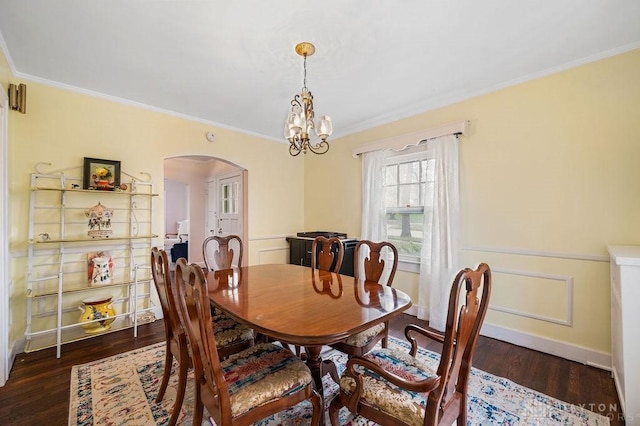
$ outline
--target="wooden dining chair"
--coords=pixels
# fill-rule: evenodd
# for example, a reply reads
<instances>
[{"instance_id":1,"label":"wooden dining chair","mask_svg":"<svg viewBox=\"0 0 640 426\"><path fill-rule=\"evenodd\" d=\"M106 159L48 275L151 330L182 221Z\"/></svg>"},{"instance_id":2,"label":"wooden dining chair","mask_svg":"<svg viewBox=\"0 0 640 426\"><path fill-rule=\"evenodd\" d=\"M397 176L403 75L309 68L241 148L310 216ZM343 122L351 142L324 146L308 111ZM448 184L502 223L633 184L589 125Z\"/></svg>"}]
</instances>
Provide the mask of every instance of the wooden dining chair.
<instances>
[{"instance_id":1,"label":"wooden dining chair","mask_svg":"<svg viewBox=\"0 0 640 426\"><path fill-rule=\"evenodd\" d=\"M171 277L167 253L154 247L151 252L152 277L160 300L165 328L165 339L166 343L164 371L156 402L160 402L164 397L171 373L173 358L179 363L178 376L178 386L173 409L169 422L171 426L176 424L183 401L186 387L188 369L192 366L187 335L179 320L178 306L175 302L177 290L175 282ZM213 316L212 321L216 322L216 331L215 338L219 348L220 357L225 358L232 354L250 347L254 344L253 337L253 331L247 327L224 317ZM185 262L184 257L178 260Z\"/></svg>"},{"instance_id":2,"label":"wooden dining chair","mask_svg":"<svg viewBox=\"0 0 640 426\"><path fill-rule=\"evenodd\" d=\"M360 415L381 425L450 425L455 422L459 425L467 425L467 393L469 376L476 344L488 307L491 290L491 275L489 266L483 263L474 270L464 269L455 276L450 293L445 331L443 335L414 325L405 327L405 334L411 345L409 353L397 348L386 348L376 349L362 357L358 356L350 358L340 381L340 390L330 403L329 412L332 426L338 425L339 410L346 406L350 412ZM436 372L417 354L418 346L416 336L425 336L443 344L443 348Z\"/></svg>"},{"instance_id":3,"label":"wooden dining chair","mask_svg":"<svg viewBox=\"0 0 640 426\"><path fill-rule=\"evenodd\" d=\"M354 249L354 271L356 281L374 281L384 285L391 286L397 269L398 261L398 253L396 248L391 242L374 242L367 240L359 240ZM337 343L330 345L335 349L345 353L349 356L362 355L368 352L382 339L382 347L387 347L389 328L388 320Z\"/></svg>"},{"instance_id":4,"label":"wooden dining chair","mask_svg":"<svg viewBox=\"0 0 640 426\"><path fill-rule=\"evenodd\" d=\"M311 249L311 265L312 269L317 269L339 273L344 257L344 246L341 240L335 237L328 238L323 236L319 236L314 238Z\"/></svg>"},{"instance_id":5,"label":"wooden dining chair","mask_svg":"<svg viewBox=\"0 0 640 426\"><path fill-rule=\"evenodd\" d=\"M191 344L195 381L193 425L201 425L204 406L217 426L250 425L261 419L284 410L305 400L309 400L313 407L312 425L318 425L323 414L321 397L316 390L310 370L303 362L289 351L271 343L261 343L221 361L214 334L216 325L211 321L211 311L207 283L201 268L194 264L189 265L182 258L175 267L179 293L178 297L180 320L187 333Z\"/></svg>"},{"instance_id":6,"label":"wooden dining chair","mask_svg":"<svg viewBox=\"0 0 640 426\"><path fill-rule=\"evenodd\" d=\"M243 250L243 244L241 238L236 235L231 235L227 236L211 236L205 239L202 246L204 262L207 269L212 271L215 270L228 269L232 267L238 267L242 266Z\"/></svg>"},{"instance_id":7,"label":"wooden dining chair","mask_svg":"<svg viewBox=\"0 0 640 426\"><path fill-rule=\"evenodd\" d=\"M204 239L202 247L204 260L206 269L214 271L241 267L243 256L243 243L241 238L237 235L231 235L227 236L211 236ZM237 322L233 318L229 317L225 312L216 307L212 303L212 314L221 321L224 320L229 323ZM267 341L266 336L254 332L254 341Z\"/></svg>"},{"instance_id":8,"label":"wooden dining chair","mask_svg":"<svg viewBox=\"0 0 640 426\"><path fill-rule=\"evenodd\" d=\"M177 360L179 366L178 371L178 386L175 400L169 423L172 426L176 424L183 402L186 386L188 369L191 368L191 360L188 347L187 337L179 321L177 309L171 294L174 290L171 279L168 257L165 251L154 247L151 252L151 266L152 276L160 301L165 329L165 360L163 376L155 403L161 402L165 394L172 369L173 359Z\"/></svg>"},{"instance_id":9,"label":"wooden dining chair","mask_svg":"<svg viewBox=\"0 0 640 426\"><path fill-rule=\"evenodd\" d=\"M311 248L311 264L312 272L316 270L339 273L344 257L344 245L340 239L335 237L316 236L313 240ZM296 354L304 359L306 355L302 353L302 347L298 345L294 345ZM332 368L332 374L337 376L336 368ZM315 274L314 277L314 289L318 291L316 285ZM289 347L291 347L285 342L281 342ZM340 281L340 295L342 290Z\"/></svg>"}]
</instances>

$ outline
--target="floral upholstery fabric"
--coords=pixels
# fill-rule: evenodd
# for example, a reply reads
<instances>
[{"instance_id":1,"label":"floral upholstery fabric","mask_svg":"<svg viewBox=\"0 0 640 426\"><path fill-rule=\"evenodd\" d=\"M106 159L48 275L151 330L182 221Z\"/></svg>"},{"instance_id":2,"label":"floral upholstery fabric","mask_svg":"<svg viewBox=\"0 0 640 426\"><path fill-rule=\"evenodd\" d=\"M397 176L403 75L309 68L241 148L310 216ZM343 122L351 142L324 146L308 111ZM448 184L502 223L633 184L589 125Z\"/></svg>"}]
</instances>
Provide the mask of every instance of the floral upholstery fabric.
<instances>
[{"instance_id":1,"label":"floral upholstery fabric","mask_svg":"<svg viewBox=\"0 0 640 426\"><path fill-rule=\"evenodd\" d=\"M385 329L385 324L381 323L346 339L343 342L351 346L361 347L364 346L372 340L376 336Z\"/></svg>"},{"instance_id":2,"label":"floral upholstery fabric","mask_svg":"<svg viewBox=\"0 0 640 426\"><path fill-rule=\"evenodd\" d=\"M222 368L225 379L228 383L233 417L239 416L253 408L298 391L312 382L311 372L304 362L289 351L270 343L262 343L236 354L232 355L221 363Z\"/></svg>"},{"instance_id":3,"label":"floral upholstery fabric","mask_svg":"<svg viewBox=\"0 0 640 426\"><path fill-rule=\"evenodd\" d=\"M219 348L223 347L243 341L254 339L254 333L252 329L223 314L213 316L212 321L214 325L214 333L216 344Z\"/></svg>"},{"instance_id":4,"label":"floral upholstery fabric","mask_svg":"<svg viewBox=\"0 0 640 426\"><path fill-rule=\"evenodd\" d=\"M364 374L362 399L368 404L410 425L418 426L423 425L427 394L407 391L391 383L364 367L357 366L356 371ZM384 369L408 380L423 380L435 375L435 371L431 369L425 361L411 356L402 350L386 348L374 350L364 357L379 365ZM355 387L355 380L343 374L340 383L340 388L348 394L352 393Z\"/></svg>"}]
</instances>

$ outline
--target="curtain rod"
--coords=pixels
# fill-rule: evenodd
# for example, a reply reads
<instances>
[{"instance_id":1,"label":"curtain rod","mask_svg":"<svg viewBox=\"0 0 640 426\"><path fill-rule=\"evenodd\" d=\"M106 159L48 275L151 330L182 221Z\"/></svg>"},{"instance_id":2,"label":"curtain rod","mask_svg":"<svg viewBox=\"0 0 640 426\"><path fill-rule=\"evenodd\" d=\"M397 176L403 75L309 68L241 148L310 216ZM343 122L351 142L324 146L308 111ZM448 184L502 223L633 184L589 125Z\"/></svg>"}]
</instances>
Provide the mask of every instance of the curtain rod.
<instances>
[{"instance_id":1,"label":"curtain rod","mask_svg":"<svg viewBox=\"0 0 640 426\"><path fill-rule=\"evenodd\" d=\"M355 158L364 153L372 151L389 149L396 150L402 150L412 145L416 145L425 140L447 135L467 135L469 131L469 120L464 120L423 130L416 132L400 135L378 140L370 143L353 148L352 153Z\"/></svg>"}]
</instances>

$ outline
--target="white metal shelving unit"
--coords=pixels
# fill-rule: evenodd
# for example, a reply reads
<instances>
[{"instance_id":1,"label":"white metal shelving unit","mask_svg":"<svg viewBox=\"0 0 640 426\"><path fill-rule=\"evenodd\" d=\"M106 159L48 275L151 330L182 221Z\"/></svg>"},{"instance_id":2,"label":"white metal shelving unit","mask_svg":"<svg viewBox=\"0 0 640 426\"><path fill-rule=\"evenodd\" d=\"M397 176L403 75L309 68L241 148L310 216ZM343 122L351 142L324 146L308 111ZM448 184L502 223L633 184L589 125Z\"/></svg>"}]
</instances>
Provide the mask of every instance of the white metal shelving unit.
<instances>
[{"instance_id":1,"label":"white metal shelving unit","mask_svg":"<svg viewBox=\"0 0 640 426\"><path fill-rule=\"evenodd\" d=\"M123 173L123 181L128 187L120 191L82 190L82 176L67 176L64 172L31 174L27 268L26 278L27 326L26 326L26 353L54 346L57 348L57 357L60 357L62 344L132 327L134 336L137 336L137 324L149 321L150 312L155 307L151 298L150 250L154 238L158 236L152 234L153 198L158 195L153 192L153 183ZM80 319L82 300L89 297L112 297L112 303L117 313L109 331L89 335L81 325ZM90 238L87 233L89 225L84 212L99 203L114 211L111 222L112 235L107 238ZM107 285L92 286L88 277L88 259L91 253L108 252L114 262L113 279ZM128 182L124 182L125 175L131 178Z\"/></svg>"}]
</instances>

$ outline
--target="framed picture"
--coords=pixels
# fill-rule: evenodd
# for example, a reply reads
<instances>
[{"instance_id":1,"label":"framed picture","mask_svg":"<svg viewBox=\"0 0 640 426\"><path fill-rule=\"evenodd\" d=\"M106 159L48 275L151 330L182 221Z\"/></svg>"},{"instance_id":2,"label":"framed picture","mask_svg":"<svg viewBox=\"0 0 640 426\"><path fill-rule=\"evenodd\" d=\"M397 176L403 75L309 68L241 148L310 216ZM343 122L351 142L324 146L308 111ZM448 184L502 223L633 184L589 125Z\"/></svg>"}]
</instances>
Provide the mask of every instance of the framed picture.
<instances>
[{"instance_id":1,"label":"framed picture","mask_svg":"<svg viewBox=\"0 0 640 426\"><path fill-rule=\"evenodd\" d=\"M115 265L112 255L109 251L100 251L96 252L91 252L87 253L87 278L90 286L98 286L112 283Z\"/></svg>"},{"instance_id":2,"label":"framed picture","mask_svg":"<svg viewBox=\"0 0 640 426\"><path fill-rule=\"evenodd\" d=\"M83 185L83 189L112 190L120 186L120 161L91 158L85 157L84 160Z\"/></svg>"}]
</instances>

